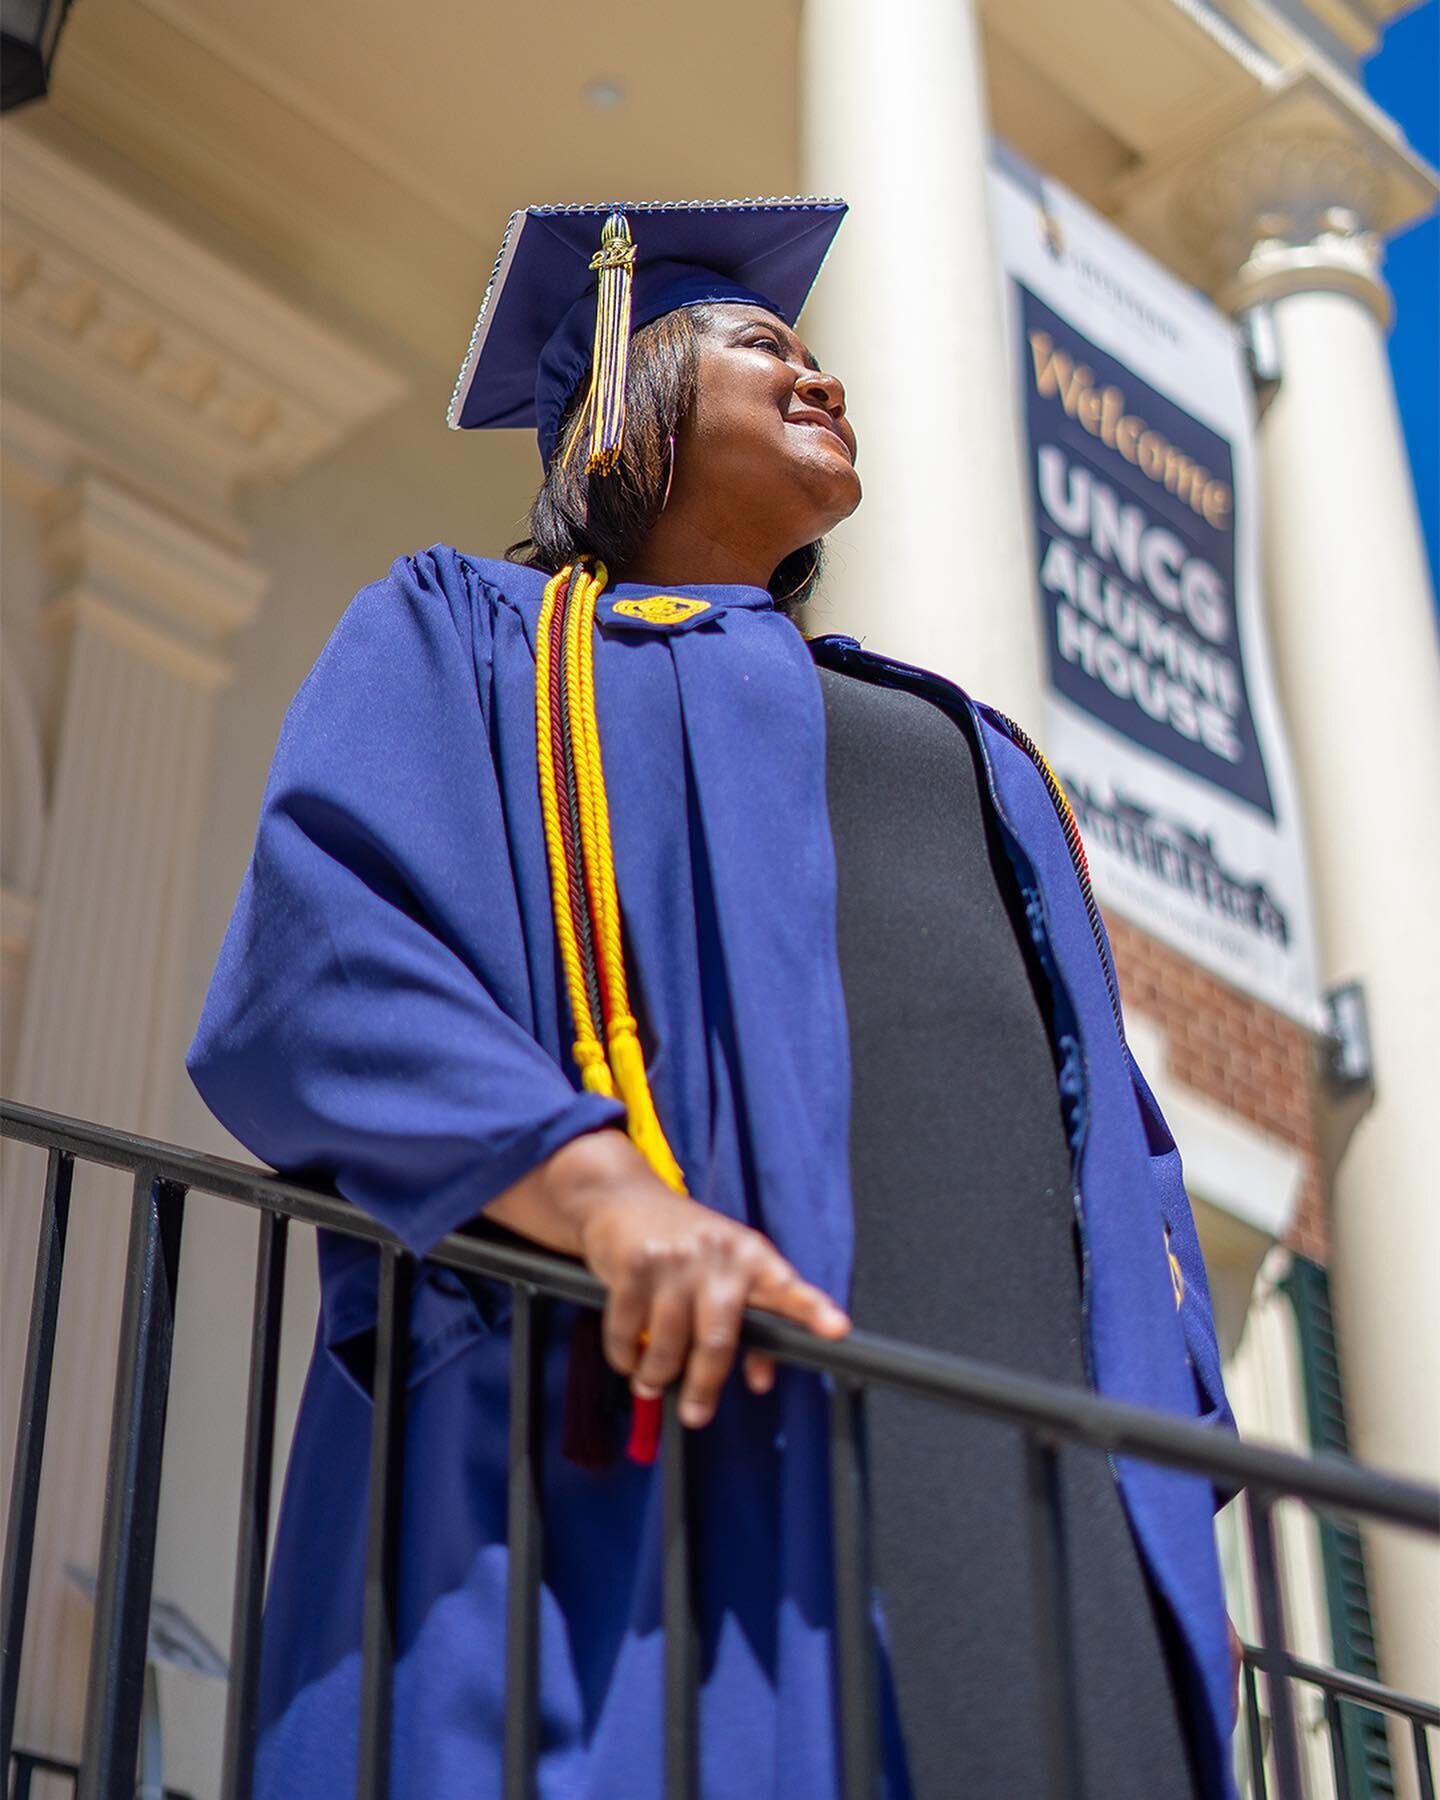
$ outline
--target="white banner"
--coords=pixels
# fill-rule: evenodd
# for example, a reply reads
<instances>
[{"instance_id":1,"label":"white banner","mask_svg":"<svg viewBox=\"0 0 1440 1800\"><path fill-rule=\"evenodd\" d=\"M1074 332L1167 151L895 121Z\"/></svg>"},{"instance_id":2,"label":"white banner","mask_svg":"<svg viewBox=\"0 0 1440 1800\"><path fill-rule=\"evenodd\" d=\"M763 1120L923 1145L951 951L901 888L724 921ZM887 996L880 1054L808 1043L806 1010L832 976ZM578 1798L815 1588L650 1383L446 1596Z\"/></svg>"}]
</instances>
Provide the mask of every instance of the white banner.
<instances>
[{"instance_id":1,"label":"white banner","mask_svg":"<svg viewBox=\"0 0 1440 1800\"><path fill-rule=\"evenodd\" d=\"M1232 322L1071 195L997 147L991 193L1032 511L1035 577L1047 652L1047 712L1040 741L1076 810L1100 902L1261 1000L1312 1026L1321 1025L1310 909L1293 774L1276 702L1260 597L1256 536L1253 391Z\"/></svg>"}]
</instances>

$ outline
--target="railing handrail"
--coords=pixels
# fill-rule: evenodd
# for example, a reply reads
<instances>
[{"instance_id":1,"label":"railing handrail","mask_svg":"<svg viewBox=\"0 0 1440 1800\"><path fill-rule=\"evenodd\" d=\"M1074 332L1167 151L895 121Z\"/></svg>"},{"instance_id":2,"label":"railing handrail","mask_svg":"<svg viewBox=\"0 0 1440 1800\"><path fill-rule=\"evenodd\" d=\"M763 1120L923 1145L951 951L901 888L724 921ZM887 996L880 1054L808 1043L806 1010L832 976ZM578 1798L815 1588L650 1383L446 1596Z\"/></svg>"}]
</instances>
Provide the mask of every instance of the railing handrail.
<instances>
[{"instance_id":1,"label":"railing handrail","mask_svg":"<svg viewBox=\"0 0 1440 1800\"><path fill-rule=\"evenodd\" d=\"M357 1800L387 1800L389 1782L411 1296L416 1262L504 1282L512 1295L507 1464L504 1788L508 1800L531 1800L539 1752L540 1596L545 1520L537 1474L544 1454L542 1305L550 1298L601 1307L605 1289L581 1266L479 1221L414 1259L394 1235L325 1185L0 1098L0 1137L47 1150L10 1510L0 1581L0 1771L10 1760L74 1171L78 1162L131 1174L130 1223L78 1800L99 1800L127 1785L140 1747L140 1709L186 1194L196 1192L252 1206L259 1213L223 1769L225 1800L250 1800L257 1744L260 1625L267 1554L288 1228L292 1219L375 1245L377 1267L357 1772ZM835 1579L834 1661L841 1732L839 1767L845 1800L873 1800L880 1778L878 1665L871 1637L869 1506L865 1473L866 1393L878 1383L1005 1420L1023 1437L1026 1508L1041 1626L1037 1637L1046 1795L1071 1795L1076 1766L1074 1633L1066 1595L1067 1548L1058 1449L1066 1441L1190 1470L1244 1492L1261 1642L1242 1654L1248 1752L1255 1794L1267 1794L1257 1670L1266 1678L1278 1795L1300 1800L1302 1756L1291 1679L1320 1684L1337 1783L1347 1754L1340 1697L1408 1719L1420 1791L1434 1793L1426 1728L1440 1708L1295 1658L1288 1651L1273 1510L1283 1498L1440 1534L1440 1491L1333 1455L1306 1456L1245 1442L1210 1423L860 1331L830 1342L761 1312L746 1311L741 1338L789 1363L828 1373L830 1504ZM677 1800L697 1800L699 1789L700 1588L691 1542L692 1454L672 1386L665 1398L660 1460L665 1789Z\"/></svg>"},{"instance_id":2,"label":"railing handrail","mask_svg":"<svg viewBox=\"0 0 1440 1800\"><path fill-rule=\"evenodd\" d=\"M1051 1436L1206 1474L1232 1477L1236 1484L1343 1513L1360 1512L1440 1537L1440 1489L1327 1452L1306 1456L1253 1442L1153 1409L856 1329L840 1340L824 1340L769 1314L746 1310L741 1341L799 1365L851 1380L883 1384L1022 1422ZM87 1161L159 1178L391 1249L402 1247L392 1233L341 1197L248 1164L0 1097L0 1137L69 1152ZM604 1286L577 1263L538 1248L452 1232L422 1259L450 1269L521 1285L537 1294L597 1308L604 1304Z\"/></svg>"},{"instance_id":3,"label":"railing handrail","mask_svg":"<svg viewBox=\"0 0 1440 1800\"><path fill-rule=\"evenodd\" d=\"M1273 1652L1262 1646L1242 1641L1239 1648L1242 1660L1263 1671L1282 1672L1292 1678L1320 1688L1336 1696L1378 1709L1391 1711L1419 1724L1440 1728L1440 1706L1367 1677L1336 1668L1312 1663L1287 1651Z\"/></svg>"}]
</instances>

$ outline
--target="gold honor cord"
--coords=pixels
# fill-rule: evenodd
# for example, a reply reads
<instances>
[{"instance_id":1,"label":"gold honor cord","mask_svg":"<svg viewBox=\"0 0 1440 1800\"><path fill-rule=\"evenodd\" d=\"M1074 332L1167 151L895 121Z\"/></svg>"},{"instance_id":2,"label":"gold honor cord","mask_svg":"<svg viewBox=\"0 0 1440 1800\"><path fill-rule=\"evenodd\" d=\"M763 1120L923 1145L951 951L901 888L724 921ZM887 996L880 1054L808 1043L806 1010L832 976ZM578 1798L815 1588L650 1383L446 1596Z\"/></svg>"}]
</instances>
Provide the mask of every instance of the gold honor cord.
<instances>
[{"instance_id":1,"label":"gold honor cord","mask_svg":"<svg viewBox=\"0 0 1440 1800\"><path fill-rule=\"evenodd\" d=\"M594 690L595 605L609 578L604 563L596 563L593 572L582 562L566 566L546 584L537 633L536 722L540 798L557 938L575 1034L573 1053L585 1089L624 1101L627 1132L655 1174L677 1193L685 1193L684 1177L659 1121L630 1004ZM660 1402L636 1398L628 1453L634 1461L653 1462L658 1444ZM601 1016L597 1019L591 993L599 994Z\"/></svg>"}]
</instances>

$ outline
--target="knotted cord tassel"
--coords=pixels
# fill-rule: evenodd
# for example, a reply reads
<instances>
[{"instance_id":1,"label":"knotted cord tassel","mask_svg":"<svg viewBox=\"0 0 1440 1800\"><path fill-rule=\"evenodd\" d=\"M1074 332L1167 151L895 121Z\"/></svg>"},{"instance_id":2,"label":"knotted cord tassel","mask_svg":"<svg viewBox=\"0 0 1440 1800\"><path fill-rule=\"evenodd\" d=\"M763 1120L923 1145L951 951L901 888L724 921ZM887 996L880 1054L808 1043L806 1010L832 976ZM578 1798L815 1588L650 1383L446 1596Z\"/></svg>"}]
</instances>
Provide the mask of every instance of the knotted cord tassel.
<instances>
[{"instance_id":1,"label":"knotted cord tassel","mask_svg":"<svg viewBox=\"0 0 1440 1800\"><path fill-rule=\"evenodd\" d=\"M586 467L587 474L609 475L616 466L623 442L633 274L636 249L625 214L613 211L602 229L600 246L589 266L598 272L597 312L590 388L565 449L563 463L567 465L584 421L589 423L590 444Z\"/></svg>"},{"instance_id":2,"label":"knotted cord tassel","mask_svg":"<svg viewBox=\"0 0 1440 1800\"><path fill-rule=\"evenodd\" d=\"M657 1114L646 1074L644 1057L632 1017L624 1015L611 1021L608 1048L612 1073L621 1098L627 1107L627 1133L645 1156L653 1171L676 1193L685 1193L683 1175L666 1139Z\"/></svg>"}]
</instances>

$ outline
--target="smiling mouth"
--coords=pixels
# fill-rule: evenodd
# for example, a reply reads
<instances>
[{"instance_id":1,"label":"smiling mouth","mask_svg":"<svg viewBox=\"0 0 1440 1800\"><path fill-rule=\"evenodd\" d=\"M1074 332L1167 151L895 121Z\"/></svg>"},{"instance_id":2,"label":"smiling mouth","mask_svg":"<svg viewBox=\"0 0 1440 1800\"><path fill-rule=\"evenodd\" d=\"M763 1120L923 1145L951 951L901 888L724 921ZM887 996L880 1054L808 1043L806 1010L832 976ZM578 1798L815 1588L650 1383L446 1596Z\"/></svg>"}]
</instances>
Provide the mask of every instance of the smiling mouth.
<instances>
[{"instance_id":1,"label":"smiling mouth","mask_svg":"<svg viewBox=\"0 0 1440 1800\"><path fill-rule=\"evenodd\" d=\"M848 445L842 435L831 425L814 418L798 417L784 420L787 425L815 429L832 438L841 448L853 464L853 458Z\"/></svg>"}]
</instances>

